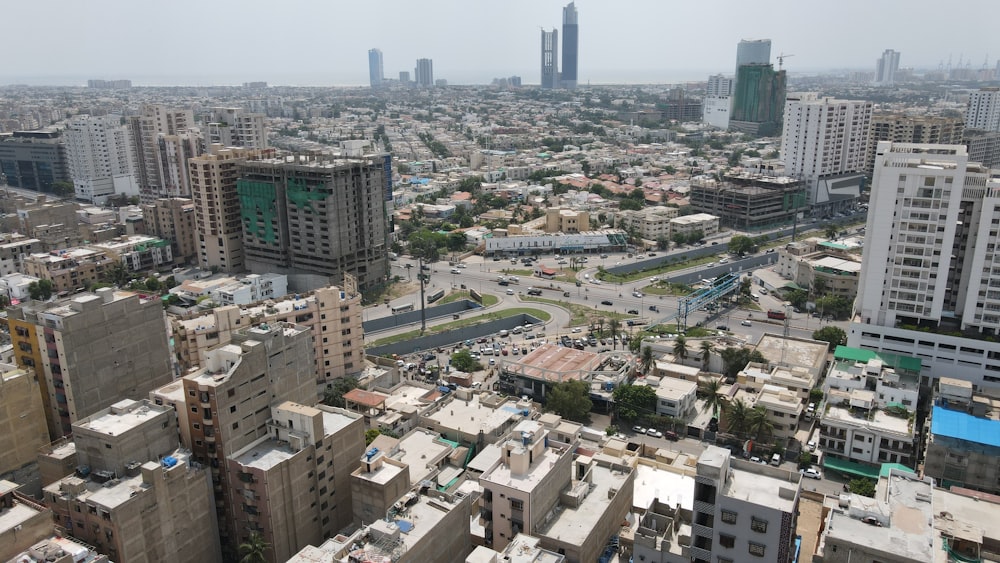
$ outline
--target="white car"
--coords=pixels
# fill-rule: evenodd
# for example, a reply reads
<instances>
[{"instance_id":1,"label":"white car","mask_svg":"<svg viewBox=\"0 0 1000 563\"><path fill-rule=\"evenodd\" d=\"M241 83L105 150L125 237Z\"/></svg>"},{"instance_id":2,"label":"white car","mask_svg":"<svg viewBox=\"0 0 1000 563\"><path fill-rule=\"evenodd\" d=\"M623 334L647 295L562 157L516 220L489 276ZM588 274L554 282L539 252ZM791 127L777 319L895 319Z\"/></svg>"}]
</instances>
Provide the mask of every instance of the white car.
<instances>
[{"instance_id":1,"label":"white car","mask_svg":"<svg viewBox=\"0 0 1000 563\"><path fill-rule=\"evenodd\" d=\"M571 332L574 333L578 333L582 332L582 329L579 327L574 327Z\"/></svg>"},{"instance_id":2,"label":"white car","mask_svg":"<svg viewBox=\"0 0 1000 563\"><path fill-rule=\"evenodd\" d=\"M507 289L506 292L507 295L514 295L515 293L513 289Z\"/></svg>"},{"instance_id":3,"label":"white car","mask_svg":"<svg viewBox=\"0 0 1000 563\"><path fill-rule=\"evenodd\" d=\"M806 469L800 469L800 473L805 477L806 477L818 480L822 480L822 473L818 470L811 467Z\"/></svg>"},{"instance_id":4,"label":"white car","mask_svg":"<svg viewBox=\"0 0 1000 563\"><path fill-rule=\"evenodd\" d=\"M650 278L649 277L649 281L654 283L660 280L659 279L659 278L655 276L654 276Z\"/></svg>"},{"instance_id":5,"label":"white car","mask_svg":"<svg viewBox=\"0 0 1000 563\"><path fill-rule=\"evenodd\" d=\"M747 320L744 320L740 322L741 326L749 327L753 325L752 324L751 322Z\"/></svg>"},{"instance_id":6,"label":"white car","mask_svg":"<svg viewBox=\"0 0 1000 563\"><path fill-rule=\"evenodd\" d=\"M463 269L467 267L468 266L464 263L459 263L457 267L461 269Z\"/></svg>"},{"instance_id":7,"label":"white car","mask_svg":"<svg viewBox=\"0 0 1000 563\"><path fill-rule=\"evenodd\" d=\"M519 282L519 278L516 276L511 276L507 279L512 283L517 283Z\"/></svg>"},{"instance_id":8,"label":"white car","mask_svg":"<svg viewBox=\"0 0 1000 563\"><path fill-rule=\"evenodd\" d=\"M450 273L454 274L458 274L460 273L460 269L456 268L451 268Z\"/></svg>"}]
</instances>

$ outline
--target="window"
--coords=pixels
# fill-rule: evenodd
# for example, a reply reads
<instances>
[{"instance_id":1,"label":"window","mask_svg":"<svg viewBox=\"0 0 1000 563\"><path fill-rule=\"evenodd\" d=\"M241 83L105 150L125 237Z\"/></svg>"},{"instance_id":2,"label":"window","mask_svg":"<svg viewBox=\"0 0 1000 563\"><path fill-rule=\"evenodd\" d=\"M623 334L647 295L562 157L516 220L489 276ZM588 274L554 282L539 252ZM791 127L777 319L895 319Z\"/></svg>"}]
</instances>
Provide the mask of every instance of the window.
<instances>
[{"instance_id":1,"label":"window","mask_svg":"<svg viewBox=\"0 0 1000 563\"><path fill-rule=\"evenodd\" d=\"M523 510L524 506L524 502L522 500L514 499L510 499L510 503L512 511L513 510Z\"/></svg>"},{"instance_id":2,"label":"window","mask_svg":"<svg viewBox=\"0 0 1000 563\"><path fill-rule=\"evenodd\" d=\"M728 548L733 548L735 545L735 536L730 535L726 534L720 534L719 538L719 542L723 547Z\"/></svg>"},{"instance_id":3,"label":"window","mask_svg":"<svg viewBox=\"0 0 1000 563\"><path fill-rule=\"evenodd\" d=\"M749 542L749 546L748 550L750 554L760 557L763 557L765 554L765 545L753 542Z\"/></svg>"},{"instance_id":4,"label":"window","mask_svg":"<svg viewBox=\"0 0 1000 563\"><path fill-rule=\"evenodd\" d=\"M766 533L767 529L767 521L752 517L751 525L751 529L756 532L762 533Z\"/></svg>"},{"instance_id":5,"label":"window","mask_svg":"<svg viewBox=\"0 0 1000 563\"><path fill-rule=\"evenodd\" d=\"M737 520L737 514L738 513L726 510L722 510L721 519L724 523L735 524Z\"/></svg>"}]
</instances>

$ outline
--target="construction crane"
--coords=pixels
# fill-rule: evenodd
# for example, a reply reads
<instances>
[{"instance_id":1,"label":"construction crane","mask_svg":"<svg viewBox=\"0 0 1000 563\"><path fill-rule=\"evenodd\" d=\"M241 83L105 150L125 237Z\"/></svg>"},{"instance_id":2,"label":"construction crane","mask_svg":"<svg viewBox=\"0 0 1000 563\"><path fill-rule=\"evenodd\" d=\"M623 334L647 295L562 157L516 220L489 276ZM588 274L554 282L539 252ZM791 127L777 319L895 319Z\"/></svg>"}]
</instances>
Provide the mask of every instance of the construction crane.
<instances>
[{"instance_id":1,"label":"construction crane","mask_svg":"<svg viewBox=\"0 0 1000 563\"><path fill-rule=\"evenodd\" d=\"M793 54L785 54L783 53L776 56L776 57L779 63L779 71L781 70L783 66L783 62L785 58L793 57L795 55Z\"/></svg>"}]
</instances>

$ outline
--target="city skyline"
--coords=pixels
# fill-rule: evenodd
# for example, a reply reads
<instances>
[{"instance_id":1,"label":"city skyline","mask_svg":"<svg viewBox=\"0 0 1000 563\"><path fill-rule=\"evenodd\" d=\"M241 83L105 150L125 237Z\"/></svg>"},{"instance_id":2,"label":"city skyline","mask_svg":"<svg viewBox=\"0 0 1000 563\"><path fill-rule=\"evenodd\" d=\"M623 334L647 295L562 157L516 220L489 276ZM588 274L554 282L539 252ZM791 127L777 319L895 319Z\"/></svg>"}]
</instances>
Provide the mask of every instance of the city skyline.
<instances>
[{"instance_id":1,"label":"city skyline","mask_svg":"<svg viewBox=\"0 0 1000 563\"><path fill-rule=\"evenodd\" d=\"M184 26L152 27L141 24L148 14L118 0L100 0L96 3L64 5L56 16L39 4L14 4L5 9L12 21L46 21L46 31L55 41L37 41L37 34L19 26L7 34L13 44L33 46L6 63L0 83L81 85L89 78L131 78L136 85L183 85L238 84L252 79L285 85L368 85L365 53L374 46L384 52L387 77L413 68L413 39L419 38L421 56L437 61L436 74L454 84L483 84L497 76L520 75L533 85L538 79L538 29L559 27L564 0L515 6L483 5L472 11L453 0L433 0L412 4L377 3L394 16L380 22L380 33L375 37L362 25L329 25L363 20L372 7L293 4L277 11L256 2L199 4L183 0L173 9L199 15ZM796 55L785 67L791 74L840 69L875 71L873 63L887 48L902 53L905 68L935 68L943 62L980 68L989 50L989 18L964 18L965 31L944 44L922 39L936 34L932 18L908 18L900 14L922 14L921 6L895 1L874 4L852 0L826 15L821 26L808 25L797 4L787 0L775 0L751 5L729 2L710 20L695 6L675 6L640 0L622 6L583 0L575 4L586 15L587 31L579 45L578 84L655 83L703 80L708 74L727 73L734 67L734 47L743 38L771 38L773 55L787 53ZM229 58L223 66L213 54L227 49L209 40L221 21L240 29L256 26L273 38L256 47L253 56ZM968 14L988 13L992 5L986 0L973 0L961 7ZM295 29L293 41L280 41L282 30ZM459 17L428 18L429 13L465 14ZM93 33L93 29L116 30L112 33ZM899 27L885 25L894 19L900 20ZM850 41L843 35L846 28L852 29ZM309 18L300 17L307 6Z\"/></svg>"}]
</instances>

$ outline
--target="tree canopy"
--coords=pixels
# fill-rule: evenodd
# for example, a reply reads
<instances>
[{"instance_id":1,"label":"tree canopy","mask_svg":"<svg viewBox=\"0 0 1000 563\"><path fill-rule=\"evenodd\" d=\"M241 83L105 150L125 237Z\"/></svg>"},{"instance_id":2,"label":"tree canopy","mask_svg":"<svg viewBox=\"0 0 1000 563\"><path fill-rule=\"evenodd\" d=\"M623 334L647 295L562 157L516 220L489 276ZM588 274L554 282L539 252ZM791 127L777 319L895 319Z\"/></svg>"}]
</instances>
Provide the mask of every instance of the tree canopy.
<instances>
[{"instance_id":1,"label":"tree canopy","mask_svg":"<svg viewBox=\"0 0 1000 563\"><path fill-rule=\"evenodd\" d=\"M463 348L455 353L451 356L451 366L460 371L468 373L484 369L482 365L472 357L471 352L467 349Z\"/></svg>"},{"instance_id":2,"label":"tree canopy","mask_svg":"<svg viewBox=\"0 0 1000 563\"><path fill-rule=\"evenodd\" d=\"M593 405L589 397L589 386L585 382L578 380L569 380L560 383L551 388L547 395L545 406L547 410L554 412L562 417L573 421L582 422L589 420L589 413Z\"/></svg>"},{"instance_id":3,"label":"tree canopy","mask_svg":"<svg viewBox=\"0 0 1000 563\"><path fill-rule=\"evenodd\" d=\"M834 347L847 344L847 336L845 331L839 327L831 325L829 325L813 332L812 336L814 340L825 341L829 343Z\"/></svg>"},{"instance_id":4,"label":"tree canopy","mask_svg":"<svg viewBox=\"0 0 1000 563\"><path fill-rule=\"evenodd\" d=\"M624 385L615 389L613 395L618 416L630 422L642 416L651 414L655 411L656 401L656 393L652 388L646 385Z\"/></svg>"}]
</instances>

